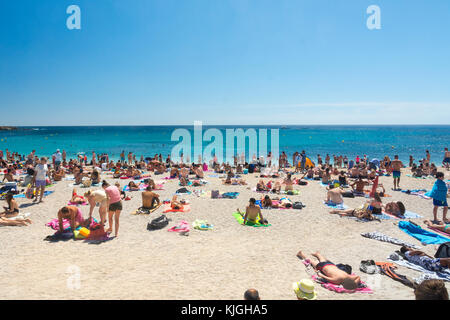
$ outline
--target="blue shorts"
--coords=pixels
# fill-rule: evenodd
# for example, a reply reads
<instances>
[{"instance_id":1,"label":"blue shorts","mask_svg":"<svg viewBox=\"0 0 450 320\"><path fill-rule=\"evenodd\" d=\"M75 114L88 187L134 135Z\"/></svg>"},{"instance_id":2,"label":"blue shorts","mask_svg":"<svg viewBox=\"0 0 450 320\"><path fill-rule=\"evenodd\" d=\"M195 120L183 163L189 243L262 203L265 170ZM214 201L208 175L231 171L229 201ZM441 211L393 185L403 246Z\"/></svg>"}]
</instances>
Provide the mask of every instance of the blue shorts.
<instances>
[{"instance_id":1,"label":"blue shorts","mask_svg":"<svg viewBox=\"0 0 450 320\"><path fill-rule=\"evenodd\" d=\"M37 188L41 187L45 187L46 185L46 180L36 180L36 186Z\"/></svg>"},{"instance_id":2,"label":"blue shorts","mask_svg":"<svg viewBox=\"0 0 450 320\"><path fill-rule=\"evenodd\" d=\"M446 163L450 163L450 158L445 158L443 162Z\"/></svg>"},{"instance_id":3,"label":"blue shorts","mask_svg":"<svg viewBox=\"0 0 450 320\"><path fill-rule=\"evenodd\" d=\"M433 199L433 205L436 206L448 207L447 200L444 201Z\"/></svg>"},{"instance_id":4,"label":"blue shorts","mask_svg":"<svg viewBox=\"0 0 450 320\"><path fill-rule=\"evenodd\" d=\"M400 178L401 174L401 172L399 171L393 171L392 174L393 174L393 178Z\"/></svg>"}]
</instances>

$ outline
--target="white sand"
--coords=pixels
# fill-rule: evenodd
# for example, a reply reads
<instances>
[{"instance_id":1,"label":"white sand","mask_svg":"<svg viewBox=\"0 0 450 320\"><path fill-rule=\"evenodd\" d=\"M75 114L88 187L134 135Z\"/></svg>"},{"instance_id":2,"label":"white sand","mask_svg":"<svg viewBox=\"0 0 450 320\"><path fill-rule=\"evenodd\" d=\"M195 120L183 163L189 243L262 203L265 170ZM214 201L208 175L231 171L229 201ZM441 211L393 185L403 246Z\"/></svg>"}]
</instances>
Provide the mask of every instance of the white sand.
<instances>
[{"instance_id":1,"label":"white sand","mask_svg":"<svg viewBox=\"0 0 450 320\"><path fill-rule=\"evenodd\" d=\"M374 294L336 294L316 285L318 299L414 299L413 290L385 276L369 275L359 271L360 260L387 261L388 255L401 247L395 245L365 238L359 235L364 232L378 231L414 244L421 245L418 241L400 230L393 220L364 223L329 214L329 209L322 204L327 192L317 181L310 181L308 186L294 186L301 191L299 196L288 196L293 200L299 200L308 206L302 210L262 210L272 226L268 228L254 228L239 225L231 215L238 207L243 211L250 197L260 198L260 194L251 191L259 178L259 174L245 176L249 186L224 186L218 178L206 178L210 183L202 188L206 190L235 191L241 192L236 200L201 198L191 195L184 196L191 201L191 213L167 213L172 220L169 227L183 219L191 223L196 219L207 219L215 228L209 231L192 230L188 237L162 230L150 232L146 230L148 221L160 215L162 207L149 216L143 215L137 216L129 214L141 205L140 192L127 192L134 197L129 201L125 201L121 216L119 238L98 245L77 241L51 243L42 240L55 231L43 225L56 217L58 209L67 204L72 191L69 180L61 182L47 190L56 190L41 204L21 208L22 212L30 212L33 225L25 227L0 227L0 256L2 275L0 279L0 299L241 299L246 288L256 288L263 299L297 299L291 288L292 283L308 276L305 267L295 255L300 249L309 255L317 250L333 262L350 264L363 280L373 285ZM432 201L392 190L392 177L381 177L380 181L393 198L383 198L383 202L402 200L408 209L425 217L413 220L423 226L423 219L432 219ZM404 169L400 186L406 189L431 189L435 180L408 178ZM170 199L178 187L178 181L168 180L163 191L158 191L162 199ZM67 282L75 277L70 271L73 266L80 269L80 289L73 289ZM367 200L358 196L353 199L345 198L345 203L353 209ZM419 272L399 266L398 273L418 278ZM430 255L435 254L436 244L422 247ZM108 179L124 186L129 180ZM30 200L18 199L19 204L30 204ZM89 206L82 206L83 213L87 217ZM93 215L98 219L98 208Z\"/></svg>"}]
</instances>

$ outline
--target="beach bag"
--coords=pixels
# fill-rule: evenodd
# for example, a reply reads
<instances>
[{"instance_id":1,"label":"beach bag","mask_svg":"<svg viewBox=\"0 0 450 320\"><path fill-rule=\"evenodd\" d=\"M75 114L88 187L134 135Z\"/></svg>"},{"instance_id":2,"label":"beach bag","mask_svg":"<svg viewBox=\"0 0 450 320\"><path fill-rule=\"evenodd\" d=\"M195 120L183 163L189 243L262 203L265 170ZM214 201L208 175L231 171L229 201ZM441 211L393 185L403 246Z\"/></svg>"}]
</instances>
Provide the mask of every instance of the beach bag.
<instances>
[{"instance_id":1,"label":"beach bag","mask_svg":"<svg viewBox=\"0 0 450 320\"><path fill-rule=\"evenodd\" d=\"M355 198L355 194L354 196L353 192L349 191L350 192L346 192L342 193L342 196L345 197L351 198Z\"/></svg>"},{"instance_id":2,"label":"beach bag","mask_svg":"<svg viewBox=\"0 0 450 320\"><path fill-rule=\"evenodd\" d=\"M190 191L185 188L181 188L177 190L176 193L180 194L181 193L190 193L188 192Z\"/></svg>"},{"instance_id":3,"label":"beach bag","mask_svg":"<svg viewBox=\"0 0 450 320\"><path fill-rule=\"evenodd\" d=\"M293 209L301 209L305 206L301 203L303 202L295 202L293 205Z\"/></svg>"},{"instance_id":4,"label":"beach bag","mask_svg":"<svg viewBox=\"0 0 450 320\"><path fill-rule=\"evenodd\" d=\"M346 264L337 264L336 267L345 272L349 274L352 274L352 267L350 265Z\"/></svg>"},{"instance_id":5,"label":"beach bag","mask_svg":"<svg viewBox=\"0 0 450 320\"><path fill-rule=\"evenodd\" d=\"M446 242L446 243L441 244L438 249L434 257L437 258L450 258L450 242Z\"/></svg>"},{"instance_id":6,"label":"beach bag","mask_svg":"<svg viewBox=\"0 0 450 320\"><path fill-rule=\"evenodd\" d=\"M211 193L211 198L215 199L219 198L219 190L212 190Z\"/></svg>"},{"instance_id":7,"label":"beach bag","mask_svg":"<svg viewBox=\"0 0 450 320\"><path fill-rule=\"evenodd\" d=\"M147 230L152 231L161 229L165 227L169 224L170 219L167 218L164 214L159 217L154 219L150 222L149 222L147 226Z\"/></svg>"},{"instance_id":8,"label":"beach bag","mask_svg":"<svg viewBox=\"0 0 450 320\"><path fill-rule=\"evenodd\" d=\"M89 234L87 237L87 239L92 240L96 240L104 238L107 235L104 229L104 226L94 221L92 221L89 228Z\"/></svg>"}]
</instances>

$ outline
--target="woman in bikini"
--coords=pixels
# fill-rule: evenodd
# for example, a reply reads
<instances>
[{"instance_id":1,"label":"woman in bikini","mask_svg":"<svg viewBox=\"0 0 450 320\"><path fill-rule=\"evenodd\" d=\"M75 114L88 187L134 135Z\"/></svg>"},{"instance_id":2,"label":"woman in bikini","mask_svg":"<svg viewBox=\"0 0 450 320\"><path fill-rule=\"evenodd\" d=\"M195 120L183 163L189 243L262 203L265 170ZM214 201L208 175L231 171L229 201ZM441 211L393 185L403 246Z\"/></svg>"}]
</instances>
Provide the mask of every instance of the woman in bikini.
<instances>
[{"instance_id":1,"label":"woman in bikini","mask_svg":"<svg viewBox=\"0 0 450 320\"><path fill-rule=\"evenodd\" d=\"M7 193L5 197L5 199L8 205L8 207L4 207L4 212L0 213L0 217L7 218L11 218L17 216L19 213L19 207L17 201L14 199L13 194L9 193Z\"/></svg>"},{"instance_id":2,"label":"woman in bikini","mask_svg":"<svg viewBox=\"0 0 450 320\"><path fill-rule=\"evenodd\" d=\"M76 189L73 189L72 197L70 201L71 204L82 204L86 202L85 198L84 197L77 194Z\"/></svg>"},{"instance_id":3,"label":"woman in bikini","mask_svg":"<svg viewBox=\"0 0 450 320\"><path fill-rule=\"evenodd\" d=\"M2 213L0 213L0 226L26 226L33 222L25 217L27 216L19 213L19 207L12 194L8 193L5 198L8 204L8 207L4 207L5 211Z\"/></svg>"},{"instance_id":4,"label":"woman in bikini","mask_svg":"<svg viewBox=\"0 0 450 320\"><path fill-rule=\"evenodd\" d=\"M140 189L141 182L140 181L137 185L134 181L130 181L128 185L129 189L129 191L139 191Z\"/></svg>"},{"instance_id":5,"label":"woman in bikini","mask_svg":"<svg viewBox=\"0 0 450 320\"><path fill-rule=\"evenodd\" d=\"M428 227L436 229L448 234L450 234L450 224L446 224L442 222L439 221L439 224L435 224L431 221L429 220L425 220L424 222Z\"/></svg>"},{"instance_id":6,"label":"woman in bikini","mask_svg":"<svg viewBox=\"0 0 450 320\"><path fill-rule=\"evenodd\" d=\"M184 208L183 201L178 201L176 195L174 195L170 203L172 209L179 210L183 210Z\"/></svg>"}]
</instances>

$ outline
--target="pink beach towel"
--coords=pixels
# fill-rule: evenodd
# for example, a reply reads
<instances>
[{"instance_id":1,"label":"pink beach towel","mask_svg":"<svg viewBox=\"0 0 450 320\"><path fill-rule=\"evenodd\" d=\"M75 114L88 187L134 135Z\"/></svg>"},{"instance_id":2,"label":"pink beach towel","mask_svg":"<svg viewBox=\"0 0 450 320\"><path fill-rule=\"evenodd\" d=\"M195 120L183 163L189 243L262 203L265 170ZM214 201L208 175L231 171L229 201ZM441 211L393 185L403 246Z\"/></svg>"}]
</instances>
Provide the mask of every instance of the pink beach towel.
<instances>
[{"instance_id":1,"label":"pink beach towel","mask_svg":"<svg viewBox=\"0 0 450 320\"><path fill-rule=\"evenodd\" d=\"M327 282L323 282L317 275L313 274L311 276L314 281L318 283L323 287L331 291L333 291L339 293L369 293L369 294L373 293L373 290L368 287L365 283L361 281L361 282L365 287L358 288L355 290L349 290L345 289L342 285L338 285ZM302 260L302 261L306 267L311 266L311 263L309 259L304 259L306 260Z\"/></svg>"},{"instance_id":2,"label":"pink beach towel","mask_svg":"<svg viewBox=\"0 0 450 320\"><path fill-rule=\"evenodd\" d=\"M53 219L48 223L45 225L53 229L58 231L59 229L59 223L58 219ZM64 230L70 228L70 224L69 220L65 219L63 219L63 228Z\"/></svg>"},{"instance_id":3,"label":"pink beach towel","mask_svg":"<svg viewBox=\"0 0 450 320\"><path fill-rule=\"evenodd\" d=\"M188 222L184 220L181 220L177 225L172 227L168 229L168 232L188 232L190 231L190 227Z\"/></svg>"},{"instance_id":4,"label":"pink beach towel","mask_svg":"<svg viewBox=\"0 0 450 320\"><path fill-rule=\"evenodd\" d=\"M361 293L369 293L369 294L373 293L373 290L368 287L357 288L356 290L349 290L345 289L342 285L338 285L327 282L323 282L317 275L312 275L312 279L318 283L323 287L331 291L333 291L339 293L356 293L354 292ZM361 284L365 285L365 283L361 281Z\"/></svg>"},{"instance_id":5,"label":"pink beach towel","mask_svg":"<svg viewBox=\"0 0 450 320\"><path fill-rule=\"evenodd\" d=\"M72 205L76 206L80 205L80 204L71 202L70 200L68 203L68 205ZM82 203L81 204L82 205L88 205L88 202L84 202Z\"/></svg>"}]
</instances>

